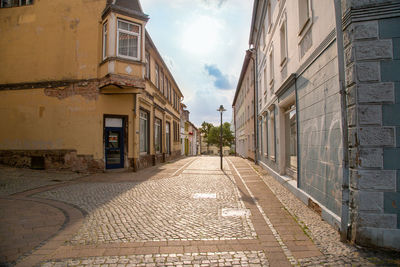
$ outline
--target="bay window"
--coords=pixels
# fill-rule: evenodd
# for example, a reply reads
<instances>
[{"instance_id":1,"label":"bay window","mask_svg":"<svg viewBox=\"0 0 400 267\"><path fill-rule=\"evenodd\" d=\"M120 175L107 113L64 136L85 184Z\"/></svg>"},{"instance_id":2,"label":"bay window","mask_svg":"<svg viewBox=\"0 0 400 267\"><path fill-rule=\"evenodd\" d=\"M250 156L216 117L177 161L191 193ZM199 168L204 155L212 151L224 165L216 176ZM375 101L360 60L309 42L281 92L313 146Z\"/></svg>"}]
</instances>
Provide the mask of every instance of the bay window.
<instances>
[{"instance_id":1,"label":"bay window","mask_svg":"<svg viewBox=\"0 0 400 267\"><path fill-rule=\"evenodd\" d=\"M127 58L135 60L140 60L140 29L141 31L140 25L122 20L118 20L118 34L117 39L118 45L118 56Z\"/></svg>"}]
</instances>

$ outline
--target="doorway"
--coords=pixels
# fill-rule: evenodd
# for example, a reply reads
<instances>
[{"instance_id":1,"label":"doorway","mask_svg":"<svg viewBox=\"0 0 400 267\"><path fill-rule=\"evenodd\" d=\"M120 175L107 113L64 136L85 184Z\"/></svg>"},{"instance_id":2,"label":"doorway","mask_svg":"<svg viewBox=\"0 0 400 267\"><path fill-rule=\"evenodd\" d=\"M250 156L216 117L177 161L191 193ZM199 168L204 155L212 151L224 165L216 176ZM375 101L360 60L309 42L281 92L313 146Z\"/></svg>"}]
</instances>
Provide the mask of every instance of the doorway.
<instances>
[{"instance_id":1,"label":"doorway","mask_svg":"<svg viewBox=\"0 0 400 267\"><path fill-rule=\"evenodd\" d=\"M123 168L124 166L124 127L123 129L124 122L124 118L105 118L105 153L106 169L110 169Z\"/></svg>"}]
</instances>

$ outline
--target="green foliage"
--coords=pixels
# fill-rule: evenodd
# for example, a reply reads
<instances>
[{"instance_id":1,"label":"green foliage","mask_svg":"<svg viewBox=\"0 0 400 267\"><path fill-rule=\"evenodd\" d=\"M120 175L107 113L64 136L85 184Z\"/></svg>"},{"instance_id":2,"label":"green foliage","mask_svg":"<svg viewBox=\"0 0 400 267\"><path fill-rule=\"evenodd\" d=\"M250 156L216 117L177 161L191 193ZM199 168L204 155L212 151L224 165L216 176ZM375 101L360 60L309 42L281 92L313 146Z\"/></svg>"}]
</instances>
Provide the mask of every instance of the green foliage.
<instances>
[{"instance_id":1,"label":"green foliage","mask_svg":"<svg viewBox=\"0 0 400 267\"><path fill-rule=\"evenodd\" d=\"M223 146L229 146L229 147L233 144L234 140L234 137L232 132L231 131L230 126L231 126L229 122L225 122L222 127L222 140ZM219 126L217 127L213 126L210 130L207 137L207 143L212 145L216 145L219 146L220 142L220 135L221 127Z\"/></svg>"},{"instance_id":2,"label":"green foliage","mask_svg":"<svg viewBox=\"0 0 400 267\"><path fill-rule=\"evenodd\" d=\"M210 143L209 144L208 137L210 132L213 127L214 127L213 124L209 123L204 121L201 125L200 132L204 134L204 140L207 144L208 147Z\"/></svg>"}]
</instances>

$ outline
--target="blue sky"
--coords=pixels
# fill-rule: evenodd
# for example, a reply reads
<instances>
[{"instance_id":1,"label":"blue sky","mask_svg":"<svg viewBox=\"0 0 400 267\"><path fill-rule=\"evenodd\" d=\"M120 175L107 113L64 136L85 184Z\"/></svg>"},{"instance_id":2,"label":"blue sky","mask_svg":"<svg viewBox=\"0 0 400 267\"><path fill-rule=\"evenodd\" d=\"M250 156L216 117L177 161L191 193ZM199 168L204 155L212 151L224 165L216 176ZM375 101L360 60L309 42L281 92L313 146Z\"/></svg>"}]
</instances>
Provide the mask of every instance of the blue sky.
<instances>
[{"instance_id":1,"label":"blue sky","mask_svg":"<svg viewBox=\"0 0 400 267\"><path fill-rule=\"evenodd\" d=\"M145 13L150 17L147 28L160 53L169 67L184 96L184 101L190 112L190 119L196 126L200 126L203 121L219 124L220 114L216 111L222 103L227 110L224 114L224 121L232 122L232 110L231 106L246 50L248 45L253 0L140 0Z\"/></svg>"}]
</instances>

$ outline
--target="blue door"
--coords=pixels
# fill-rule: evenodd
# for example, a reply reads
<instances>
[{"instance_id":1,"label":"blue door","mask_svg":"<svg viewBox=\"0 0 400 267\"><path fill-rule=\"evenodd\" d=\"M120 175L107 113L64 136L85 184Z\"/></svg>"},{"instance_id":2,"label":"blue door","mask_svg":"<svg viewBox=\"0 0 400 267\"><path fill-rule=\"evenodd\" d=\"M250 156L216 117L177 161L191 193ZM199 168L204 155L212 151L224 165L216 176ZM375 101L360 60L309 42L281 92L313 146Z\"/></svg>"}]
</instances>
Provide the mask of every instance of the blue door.
<instances>
[{"instance_id":1,"label":"blue door","mask_svg":"<svg viewBox=\"0 0 400 267\"><path fill-rule=\"evenodd\" d=\"M122 127L105 127L105 149L106 169L124 168L124 136Z\"/></svg>"}]
</instances>

